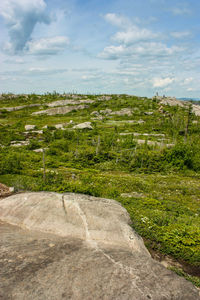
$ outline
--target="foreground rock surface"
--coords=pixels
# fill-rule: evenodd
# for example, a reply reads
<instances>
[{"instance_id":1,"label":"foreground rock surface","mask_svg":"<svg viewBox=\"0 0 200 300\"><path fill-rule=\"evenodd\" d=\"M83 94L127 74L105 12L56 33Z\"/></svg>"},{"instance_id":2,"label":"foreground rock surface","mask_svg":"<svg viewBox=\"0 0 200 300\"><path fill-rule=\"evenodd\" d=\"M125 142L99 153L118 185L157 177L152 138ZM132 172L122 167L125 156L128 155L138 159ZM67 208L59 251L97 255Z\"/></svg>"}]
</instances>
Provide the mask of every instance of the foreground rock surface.
<instances>
[{"instance_id":1,"label":"foreground rock surface","mask_svg":"<svg viewBox=\"0 0 200 300\"><path fill-rule=\"evenodd\" d=\"M198 291L192 284L179 277L151 258L143 243L142 239L131 229L129 216L124 208L118 203L113 200L92 197L84 195L67 193L63 194L43 192L39 193L27 193L10 196L0 201L0 232L1 236L0 253L0 299L7 299L70 299L74 300L91 299L140 300L147 299L162 300L166 299L181 300L195 300L200 299Z\"/></svg>"}]
</instances>

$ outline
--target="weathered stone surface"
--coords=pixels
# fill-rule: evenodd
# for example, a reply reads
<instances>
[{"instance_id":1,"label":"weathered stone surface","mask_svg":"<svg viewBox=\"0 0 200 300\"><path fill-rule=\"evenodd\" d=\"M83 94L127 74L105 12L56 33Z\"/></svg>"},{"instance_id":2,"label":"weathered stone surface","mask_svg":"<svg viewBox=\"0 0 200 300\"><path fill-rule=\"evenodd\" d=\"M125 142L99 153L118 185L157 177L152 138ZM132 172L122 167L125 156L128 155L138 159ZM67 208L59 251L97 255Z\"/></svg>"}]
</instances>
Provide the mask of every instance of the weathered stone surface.
<instances>
[{"instance_id":1,"label":"weathered stone surface","mask_svg":"<svg viewBox=\"0 0 200 300\"><path fill-rule=\"evenodd\" d=\"M196 105L194 103L192 106L192 111L196 116L200 116L200 105Z\"/></svg>"},{"instance_id":2,"label":"weathered stone surface","mask_svg":"<svg viewBox=\"0 0 200 300\"><path fill-rule=\"evenodd\" d=\"M1 273L0 290L1 300L7 300L58 299L85 300L93 299L114 300L144 300L148 299L159 300L195 300L200 299L198 290L190 283L168 270L159 263L153 260L144 245L142 240L129 226L130 220L127 212L120 204L112 200L71 193L63 194L43 192L39 193L27 193L11 196L0 201L0 232L1 236L0 247Z\"/></svg>"},{"instance_id":3,"label":"weathered stone surface","mask_svg":"<svg viewBox=\"0 0 200 300\"><path fill-rule=\"evenodd\" d=\"M170 143L165 143L164 141L158 142L160 141L154 141L139 139L135 139L135 141L139 144L144 144L146 143L147 145L154 146L165 147L169 147L169 148L174 146L176 144Z\"/></svg>"},{"instance_id":4,"label":"weathered stone surface","mask_svg":"<svg viewBox=\"0 0 200 300\"><path fill-rule=\"evenodd\" d=\"M25 125L25 130L30 131L28 130L33 130L37 127L34 125Z\"/></svg>"},{"instance_id":5,"label":"weathered stone surface","mask_svg":"<svg viewBox=\"0 0 200 300\"><path fill-rule=\"evenodd\" d=\"M91 122L85 122L83 123L78 124L74 126L73 125L73 129L93 129L92 124L91 126Z\"/></svg>"},{"instance_id":6,"label":"weathered stone surface","mask_svg":"<svg viewBox=\"0 0 200 300\"><path fill-rule=\"evenodd\" d=\"M106 115L110 115L112 112L112 110L108 108L104 110L100 110L100 114Z\"/></svg>"},{"instance_id":7,"label":"weathered stone surface","mask_svg":"<svg viewBox=\"0 0 200 300\"><path fill-rule=\"evenodd\" d=\"M10 112L20 110L25 108L36 107L41 106L41 104L29 104L31 105L27 105L12 107L6 107L0 108L0 110L5 110Z\"/></svg>"},{"instance_id":8,"label":"weathered stone surface","mask_svg":"<svg viewBox=\"0 0 200 300\"><path fill-rule=\"evenodd\" d=\"M76 105L72 106L67 106L52 108L45 110L40 111L32 113L32 115L40 115L44 114L49 115L66 114L74 110L79 110L87 108L87 106L85 105L79 105L75 106Z\"/></svg>"},{"instance_id":9,"label":"weathered stone surface","mask_svg":"<svg viewBox=\"0 0 200 300\"><path fill-rule=\"evenodd\" d=\"M69 105L75 105L84 103L89 104L93 103L96 101L89 99L74 100L72 99L67 99L63 100L60 100L52 102L47 104L47 106L52 107L62 106Z\"/></svg>"},{"instance_id":10,"label":"weathered stone surface","mask_svg":"<svg viewBox=\"0 0 200 300\"><path fill-rule=\"evenodd\" d=\"M179 106L183 108L188 108L190 104L192 107L192 111L196 116L200 116L200 105L192 104L188 101L185 101L179 100L174 97L163 97L157 96L156 99L157 99L161 102L159 103L163 105L175 106Z\"/></svg>"},{"instance_id":11,"label":"weathered stone surface","mask_svg":"<svg viewBox=\"0 0 200 300\"><path fill-rule=\"evenodd\" d=\"M30 144L30 141L28 140L24 141L12 141L10 146L15 147L17 147L26 146Z\"/></svg>"}]
</instances>

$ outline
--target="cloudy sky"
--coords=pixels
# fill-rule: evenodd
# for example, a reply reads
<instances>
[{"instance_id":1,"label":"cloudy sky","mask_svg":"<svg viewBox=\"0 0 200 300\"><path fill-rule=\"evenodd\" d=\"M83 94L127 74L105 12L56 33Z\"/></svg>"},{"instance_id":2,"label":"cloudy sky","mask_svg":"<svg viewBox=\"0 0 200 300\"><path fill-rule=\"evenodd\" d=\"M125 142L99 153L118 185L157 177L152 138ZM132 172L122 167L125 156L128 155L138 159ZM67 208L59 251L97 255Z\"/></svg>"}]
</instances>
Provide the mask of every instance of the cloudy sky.
<instances>
[{"instance_id":1,"label":"cloudy sky","mask_svg":"<svg viewBox=\"0 0 200 300\"><path fill-rule=\"evenodd\" d=\"M26 93L65 92L92 93L123 93L144 96L152 96L157 92L178 97L200 97L200 0L194 0L58 0L0 0L0 92Z\"/></svg>"}]
</instances>

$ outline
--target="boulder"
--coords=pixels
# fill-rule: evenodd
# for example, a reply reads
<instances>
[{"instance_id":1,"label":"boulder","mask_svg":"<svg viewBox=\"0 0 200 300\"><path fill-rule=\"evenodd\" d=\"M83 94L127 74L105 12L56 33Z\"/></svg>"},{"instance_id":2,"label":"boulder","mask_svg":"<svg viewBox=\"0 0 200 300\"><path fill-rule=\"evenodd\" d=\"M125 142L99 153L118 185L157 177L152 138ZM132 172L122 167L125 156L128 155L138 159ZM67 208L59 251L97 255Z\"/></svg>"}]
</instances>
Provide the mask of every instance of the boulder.
<instances>
[{"instance_id":1,"label":"boulder","mask_svg":"<svg viewBox=\"0 0 200 300\"><path fill-rule=\"evenodd\" d=\"M63 129L64 128L63 124L56 124L54 125L56 129Z\"/></svg>"},{"instance_id":2,"label":"boulder","mask_svg":"<svg viewBox=\"0 0 200 300\"><path fill-rule=\"evenodd\" d=\"M83 123L78 124L74 126L73 125L73 129L93 129L92 124L91 126L91 122L85 122Z\"/></svg>"},{"instance_id":3,"label":"boulder","mask_svg":"<svg viewBox=\"0 0 200 300\"><path fill-rule=\"evenodd\" d=\"M33 130L36 128L36 125L25 125L25 129L26 131Z\"/></svg>"},{"instance_id":4,"label":"boulder","mask_svg":"<svg viewBox=\"0 0 200 300\"><path fill-rule=\"evenodd\" d=\"M145 115L153 115L153 112L151 111L149 112L144 112Z\"/></svg>"},{"instance_id":5,"label":"boulder","mask_svg":"<svg viewBox=\"0 0 200 300\"><path fill-rule=\"evenodd\" d=\"M0 274L1 278L0 285L1 300L13 299L18 300L24 299L29 300L57 299L86 300L92 299L115 300L144 300L148 299L157 300L195 300L200 299L198 290L189 282L167 269L158 262L154 261L145 247L143 241L130 226L130 218L125 209L117 201L78 194L68 193L64 194L41 192L37 193L25 193L11 196L0 201L0 229L1 233L0 246L0 257L1 263Z\"/></svg>"},{"instance_id":6,"label":"boulder","mask_svg":"<svg viewBox=\"0 0 200 300\"><path fill-rule=\"evenodd\" d=\"M37 153L43 153L44 149L43 151L43 148L40 148L32 150Z\"/></svg>"}]
</instances>

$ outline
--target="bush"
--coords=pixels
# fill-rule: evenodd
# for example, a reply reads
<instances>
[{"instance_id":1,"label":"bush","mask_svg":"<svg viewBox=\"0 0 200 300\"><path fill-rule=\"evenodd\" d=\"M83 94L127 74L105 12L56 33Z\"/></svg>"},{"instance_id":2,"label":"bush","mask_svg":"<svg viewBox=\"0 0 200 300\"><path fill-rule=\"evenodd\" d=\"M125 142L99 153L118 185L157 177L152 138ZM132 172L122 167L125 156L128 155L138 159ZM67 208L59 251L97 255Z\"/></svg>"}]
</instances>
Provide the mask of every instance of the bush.
<instances>
[{"instance_id":1,"label":"bush","mask_svg":"<svg viewBox=\"0 0 200 300\"><path fill-rule=\"evenodd\" d=\"M16 153L13 152L5 154L7 153L2 154L1 152L0 157L0 173L1 175L6 174L19 174L22 169L21 160L22 160L21 155L17 153Z\"/></svg>"}]
</instances>

